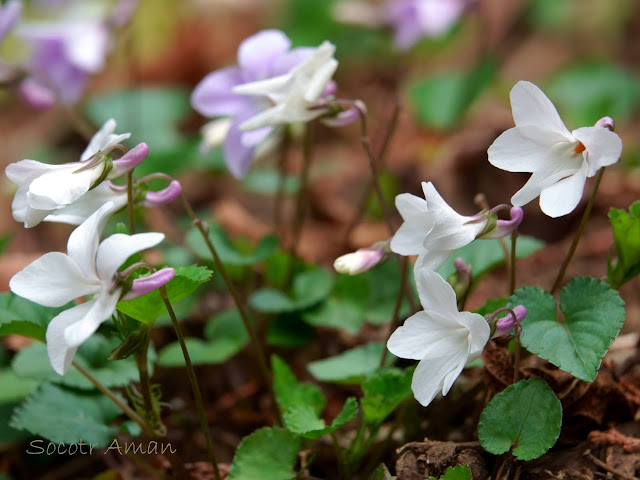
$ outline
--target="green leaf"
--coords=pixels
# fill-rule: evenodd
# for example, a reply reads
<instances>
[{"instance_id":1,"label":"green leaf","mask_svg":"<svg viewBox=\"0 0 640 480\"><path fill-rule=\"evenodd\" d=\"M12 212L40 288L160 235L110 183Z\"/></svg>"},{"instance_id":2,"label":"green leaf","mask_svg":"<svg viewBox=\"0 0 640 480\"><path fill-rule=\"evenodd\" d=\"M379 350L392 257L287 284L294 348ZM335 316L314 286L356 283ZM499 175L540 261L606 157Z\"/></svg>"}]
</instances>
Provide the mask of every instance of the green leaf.
<instances>
[{"instance_id":1,"label":"green leaf","mask_svg":"<svg viewBox=\"0 0 640 480\"><path fill-rule=\"evenodd\" d=\"M81 345L76 354L75 359L79 364L88 369L91 374L104 385L108 388L126 386L139 379L139 373L133 357L120 360L108 360L110 353L120 342L115 338L106 338L99 334L94 334ZM92 390L96 387L72 366L65 375L58 375L52 368L48 357L46 345L39 343L33 343L16 354L12 361L12 368L18 376L41 381L45 381L85 390ZM155 355L150 349L149 367L152 374Z\"/></svg>"},{"instance_id":2,"label":"green leaf","mask_svg":"<svg viewBox=\"0 0 640 480\"><path fill-rule=\"evenodd\" d=\"M185 342L190 355L191 362L195 365L214 364L221 364L242 350L249 343L249 338L239 312L235 308L216 315L210 319L205 328L204 333L206 340L195 338L186 338ZM169 344L161 350L158 356L158 364L164 367L181 367L185 365L183 354L178 341Z\"/></svg>"},{"instance_id":3,"label":"green leaf","mask_svg":"<svg viewBox=\"0 0 640 480\"><path fill-rule=\"evenodd\" d=\"M498 239L483 239L473 242L453 252L438 272L443 278L447 278L455 272L454 262L456 258L461 257L466 264L472 263L472 273L475 282L485 274L504 264L504 253ZM535 238L523 235L519 235L517 240L516 249L516 258L524 258L534 253L544 247L544 242ZM510 242L507 242L508 250L510 252Z\"/></svg>"},{"instance_id":4,"label":"green leaf","mask_svg":"<svg viewBox=\"0 0 640 480\"><path fill-rule=\"evenodd\" d=\"M560 296L560 309L564 316L563 321L558 321L556 314L557 307L555 298L548 293L536 287L524 287L516 291L509 301L509 306L524 305L528 313L522 324L521 341L523 346L540 357L550 362L579 379L590 382L595 379L602 359L618 334L625 320L625 311L624 304L617 291L610 288L608 284L599 280L587 277L573 278L562 290Z\"/></svg>"},{"instance_id":5,"label":"green leaf","mask_svg":"<svg viewBox=\"0 0 640 480\"><path fill-rule=\"evenodd\" d=\"M290 348L300 347L306 344L312 340L315 333L315 329L303 321L296 312L291 314L281 314L275 317L270 323L267 331L266 338L267 343L272 346Z\"/></svg>"},{"instance_id":6,"label":"green leaf","mask_svg":"<svg viewBox=\"0 0 640 480\"><path fill-rule=\"evenodd\" d=\"M296 463L301 441L297 435L285 429L275 427L273 428L262 428L245 437L237 448L227 480L284 480L292 478L295 474L293 469Z\"/></svg>"},{"instance_id":7,"label":"green leaf","mask_svg":"<svg viewBox=\"0 0 640 480\"><path fill-rule=\"evenodd\" d=\"M457 465L454 467L449 467L445 472L438 480L472 480L470 468L466 465ZM431 476L430 475L429 480L437 480L435 477Z\"/></svg>"},{"instance_id":8,"label":"green leaf","mask_svg":"<svg viewBox=\"0 0 640 480\"><path fill-rule=\"evenodd\" d=\"M384 349L386 348L384 344L372 342L346 351L338 355L324 359L310 362L307 367L314 377L319 380L328 382L345 383L350 383L354 384L362 382L366 376L372 373L379 368ZM393 363L394 356L388 353L387 358L387 363Z\"/></svg>"},{"instance_id":9,"label":"green leaf","mask_svg":"<svg viewBox=\"0 0 640 480\"><path fill-rule=\"evenodd\" d=\"M10 421L10 426L16 429L28 431L35 435L43 437L55 443L77 443L81 440L85 442L102 446L108 445L116 435L118 428L109 426L114 419L121 413L118 407L109 399L101 394L91 394L74 392L51 384L43 384L40 388L29 395L23 404L16 408Z\"/></svg>"},{"instance_id":10,"label":"green leaf","mask_svg":"<svg viewBox=\"0 0 640 480\"><path fill-rule=\"evenodd\" d=\"M567 124L576 127L584 125L592 125L605 114L619 121L625 121L631 118L637 107L640 99L640 88L637 77L613 64L602 62L585 62L576 64L558 73L547 86L545 90L548 95L554 102L567 120Z\"/></svg>"},{"instance_id":11,"label":"green leaf","mask_svg":"<svg viewBox=\"0 0 640 480\"><path fill-rule=\"evenodd\" d=\"M333 421L330 426L326 426L323 420L318 417L318 415L310 405L300 405L291 407L284 413L283 418L286 427L291 431L298 434L304 438L311 439L316 439L328 434L332 433L356 417L358 413L358 405L355 397L348 397L341 412Z\"/></svg>"},{"instance_id":12,"label":"green leaf","mask_svg":"<svg viewBox=\"0 0 640 480\"><path fill-rule=\"evenodd\" d=\"M21 400L34 390L40 385L39 381L33 379L20 377L16 373L9 369L0 370L0 384L2 387L0 390L0 404L12 403Z\"/></svg>"},{"instance_id":13,"label":"green leaf","mask_svg":"<svg viewBox=\"0 0 640 480\"><path fill-rule=\"evenodd\" d=\"M281 358L276 355L271 355L271 362L274 380L273 386L276 399L282 413L288 409L297 406L308 406L317 417L322 411L326 403L326 399L318 387L309 383L299 383L291 370L288 366Z\"/></svg>"},{"instance_id":14,"label":"green leaf","mask_svg":"<svg viewBox=\"0 0 640 480\"><path fill-rule=\"evenodd\" d=\"M333 287L334 279L330 273L321 269L314 269L300 274L295 277L293 283L293 289L292 298L277 290L269 288L260 289L252 294L249 300L252 307L256 310L265 313L289 313L304 310L317 304L328 296Z\"/></svg>"},{"instance_id":15,"label":"green leaf","mask_svg":"<svg viewBox=\"0 0 640 480\"><path fill-rule=\"evenodd\" d=\"M542 380L538 378L533 378L528 380L522 380L515 384L508 387L502 392L496 395L485 408L481 415L478 427L478 437L483 448L492 454L499 455L512 449L512 454L520 460L531 460L539 457L554 445L559 436L562 420L562 405L552 389Z\"/></svg>"},{"instance_id":16,"label":"green leaf","mask_svg":"<svg viewBox=\"0 0 640 480\"><path fill-rule=\"evenodd\" d=\"M401 403L405 400L412 397L411 383L414 369L403 370L396 368L388 368L386 369L379 369L369 376L362 384L364 396L361 402L361 407L366 421L373 424L379 424L385 420L395 409Z\"/></svg>"},{"instance_id":17,"label":"green leaf","mask_svg":"<svg viewBox=\"0 0 640 480\"><path fill-rule=\"evenodd\" d=\"M398 263L394 261L387 261L373 269L358 276L369 279L369 288L368 303L366 309L365 317L368 322L374 325L381 325L390 322L392 318L398 293L401 283L400 269ZM400 316L407 317L410 313L410 307L405 297L403 299L400 311ZM413 283L413 270L410 265L407 275Z\"/></svg>"},{"instance_id":18,"label":"green leaf","mask_svg":"<svg viewBox=\"0 0 640 480\"><path fill-rule=\"evenodd\" d=\"M166 284L167 295L172 305L177 303L192 293L202 284L210 280L212 272L205 267L194 265L189 266L181 266L175 267L175 275L173 279ZM117 310L137 320L148 324L154 322L165 310L165 306L161 296L157 289L143 296L132 300L122 301L117 304Z\"/></svg>"},{"instance_id":19,"label":"green leaf","mask_svg":"<svg viewBox=\"0 0 640 480\"><path fill-rule=\"evenodd\" d=\"M385 464L380 464L373 473L370 478L370 480L394 480Z\"/></svg>"},{"instance_id":20,"label":"green leaf","mask_svg":"<svg viewBox=\"0 0 640 480\"><path fill-rule=\"evenodd\" d=\"M240 266L251 266L268 258L276 252L278 245L278 238L274 235L264 236L252 252L243 252L237 249L227 236L222 227L212 222L209 226L209 237L219 256L222 262L227 265ZM186 240L188 245L200 258L213 261L211 253L198 229L193 228L187 233Z\"/></svg>"},{"instance_id":21,"label":"green leaf","mask_svg":"<svg viewBox=\"0 0 640 480\"><path fill-rule=\"evenodd\" d=\"M364 312L362 308L356 304L335 298L329 298L327 301L323 302L315 308L303 313L303 318L305 322L317 327L326 327L342 329L354 335L359 332L364 322Z\"/></svg>"},{"instance_id":22,"label":"green leaf","mask_svg":"<svg viewBox=\"0 0 640 480\"><path fill-rule=\"evenodd\" d=\"M280 187L281 177L277 170L271 169L262 169L260 170L253 170L248 173L244 180L244 187L250 192L267 195L273 195L277 193ZM288 195L295 194L299 189L299 181L297 177L293 175L287 175L284 180L284 193Z\"/></svg>"},{"instance_id":23,"label":"green leaf","mask_svg":"<svg viewBox=\"0 0 640 480\"><path fill-rule=\"evenodd\" d=\"M433 75L414 83L410 87L410 94L417 113L419 122L423 125L444 129L454 126L467 109L492 80L495 74L495 66L493 61L485 59L470 72L450 72Z\"/></svg>"},{"instance_id":24,"label":"green leaf","mask_svg":"<svg viewBox=\"0 0 640 480\"><path fill-rule=\"evenodd\" d=\"M612 226L615 246L617 254L617 259L614 264L609 266L607 279L613 288L618 288L623 284L640 274L640 200L631 205L628 211L612 208L609 213L609 219Z\"/></svg>"},{"instance_id":25,"label":"green leaf","mask_svg":"<svg viewBox=\"0 0 640 480\"><path fill-rule=\"evenodd\" d=\"M15 334L35 339L40 341L44 341L47 326L50 320L66 309L71 308L73 304L58 308L45 307L25 299L16 295L11 292L2 292L0 295L0 336Z\"/></svg>"}]
</instances>

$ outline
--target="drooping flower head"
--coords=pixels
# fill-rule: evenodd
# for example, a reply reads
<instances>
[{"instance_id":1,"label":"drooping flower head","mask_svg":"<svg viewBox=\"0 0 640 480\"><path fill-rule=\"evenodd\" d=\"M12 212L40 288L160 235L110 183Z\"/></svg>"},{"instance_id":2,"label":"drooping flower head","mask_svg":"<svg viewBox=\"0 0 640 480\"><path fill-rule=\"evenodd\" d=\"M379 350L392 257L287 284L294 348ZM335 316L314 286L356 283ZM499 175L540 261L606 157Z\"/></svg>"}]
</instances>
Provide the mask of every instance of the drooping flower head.
<instances>
[{"instance_id":1,"label":"drooping flower head","mask_svg":"<svg viewBox=\"0 0 640 480\"><path fill-rule=\"evenodd\" d=\"M579 204L587 178L594 176L600 168L614 164L619 160L622 150L622 141L611 129L614 121L602 121L591 127L583 127L569 132L552 103L539 88L530 82L520 81L511 90L511 103L515 126L499 136L488 150L489 162L500 169L512 172L533 172L525 185L511 199L513 206L520 207L540 196L540 209L549 217L559 217L571 213Z\"/></svg>"},{"instance_id":2,"label":"drooping flower head","mask_svg":"<svg viewBox=\"0 0 640 480\"><path fill-rule=\"evenodd\" d=\"M477 238L498 238L510 234L522 221L522 210L518 208L511 209L511 220L495 220L494 214L483 212L474 216L463 216L454 211L441 197L431 182L422 182L425 199L409 194L401 194L396 197L396 206L404 221L392 239L390 245L392 251L401 255L419 255L417 265L433 270L438 270L451 254L454 251L470 243Z\"/></svg>"},{"instance_id":3,"label":"drooping flower head","mask_svg":"<svg viewBox=\"0 0 640 480\"><path fill-rule=\"evenodd\" d=\"M89 301L76 305L53 318L47 328L46 339L49 356L53 369L61 375L67 371L79 346L99 328L100 324L111 317L119 300L133 299L163 285L173 278L175 271L170 268L161 270L146 278L134 280L131 290L123 297L123 284L117 276L118 268L133 254L156 245L165 238L162 233L145 233L133 235L115 234L100 242L100 236L107 220L115 207L110 201L92 215L70 235L67 246L67 254L55 252L45 254L13 277L10 282L11 292L41 305L52 307L60 307L79 297L93 295Z\"/></svg>"},{"instance_id":4,"label":"drooping flower head","mask_svg":"<svg viewBox=\"0 0 640 480\"><path fill-rule=\"evenodd\" d=\"M459 312L456 303L456 296L452 287L434 271L417 267L414 272L419 297L424 310L410 317L392 334L387 343L388 351L401 358L420 360L413 376L412 389L415 397L421 405L427 406L440 391L446 395L466 364L479 357L490 336L490 325L481 315L468 312Z\"/></svg>"},{"instance_id":5,"label":"drooping flower head","mask_svg":"<svg viewBox=\"0 0 640 480\"><path fill-rule=\"evenodd\" d=\"M386 260L390 254L389 241L376 242L372 247L358 249L357 251L341 256L334 261L334 269L339 273L351 275L355 275L369 270L380 264Z\"/></svg>"},{"instance_id":6,"label":"drooping flower head","mask_svg":"<svg viewBox=\"0 0 640 480\"><path fill-rule=\"evenodd\" d=\"M195 110L207 117L231 117L233 121L227 130L223 148L225 160L230 171L235 177L240 178L246 175L257 146L272 133L275 126L290 123L308 121L326 113L323 109L310 110L322 96L334 88L331 78L337 66L337 62L333 57L335 47L327 42L316 48L303 47L291 49L291 41L279 30L264 30L244 40L238 50L238 65L221 69L208 74L195 88L191 96L191 103Z\"/></svg>"}]
</instances>

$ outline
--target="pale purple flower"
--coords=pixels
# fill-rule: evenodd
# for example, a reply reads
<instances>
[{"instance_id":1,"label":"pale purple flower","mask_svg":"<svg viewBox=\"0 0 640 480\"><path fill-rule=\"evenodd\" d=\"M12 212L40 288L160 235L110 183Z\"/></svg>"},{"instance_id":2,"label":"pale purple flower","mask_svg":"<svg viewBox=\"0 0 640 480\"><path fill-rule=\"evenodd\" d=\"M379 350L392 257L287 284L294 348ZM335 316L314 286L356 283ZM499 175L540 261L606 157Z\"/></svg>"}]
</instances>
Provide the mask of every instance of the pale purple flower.
<instances>
[{"instance_id":1,"label":"pale purple flower","mask_svg":"<svg viewBox=\"0 0 640 480\"><path fill-rule=\"evenodd\" d=\"M394 40L397 48L404 50L408 49L421 39L425 37L436 37L444 34L454 25L463 12L467 4L467 0L387 0L387 17L394 31Z\"/></svg>"},{"instance_id":2,"label":"pale purple flower","mask_svg":"<svg viewBox=\"0 0 640 480\"><path fill-rule=\"evenodd\" d=\"M13 277L9 284L11 291L18 295L41 305L52 307L60 307L79 297L93 295L90 300L64 311L52 319L47 328L46 339L49 357L53 370L62 375L67 371L79 346L98 329L100 325L111 317L122 297L124 285L117 276L118 268L133 254L156 245L165 238L162 233L146 233L134 235L115 234L100 242L100 235L114 207L112 203L107 203L94 213L70 235L67 246L67 254L56 252L47 253L32 263ZM135 298L163 285L173 278L174 269L164 269L151 276L134 281L132 288L122 300Z\"/></svg>"},{"instance_id":3,"label":"pale purple flower","mask_svg":"<svg viewBox=\"0 0 640 480\"><path fill-rule=\"evenodd\" d=\"M517 305L512 309L516 316L515 323L513 317L510 312L507 312L507 315L497 320L496 324L496 328L493 337L497 337L508 334L513 330L515 325L518 324L519 325L524 319L528 313L526 307L523 305Z\"/></svg>"},{"instance_id":4,"label":"pale purple flower","mask_svg":"<svg viewBox=\"0 0 640 480\"><path fill-rule=\"evenodd\" d=\"M243 41L238 48L238 65L210 72L196 87L191 96L191 103L195 110L206 117L231 117L233 121L226 134L223 150L226 163L231 173L237 178L243 178L248 171L257 146L273 132L274 128L273 124L255 120L256 116L268 111L269 121L275 118L282 119L282 113L291 113L290 104L283 101L282 90L287 81L295 86L301 85L300 75L293 78L289 76L295 69L313 56L317 49L307 47L291 48L291 43L285 34L277 30L263 30ZM328 86L319 81L313 85L313 100L317 99ZM325 81L328 68L321 72L321 80ZM246 84L251 84L250 92L239 87ZM249 131L241 130L241 124L244 129L253 128ZM273 80L265 85L262 81ZM274 78L277 84L274 90Z\"/></svg>"},{"instance_id":5,"label":"pale purple flower","mask_svg":"<svg viewBox=\"0 0 640 480\"><path fill-rule=\"evenodd\" d=\"M0 6L0 46L4 39L11 31L20 19L22 12L23 6L20 0L11 0L3 6ZM7 82L16 75L16 69L11 65L0 58L0 82Z\"/></svg>"},{"instance_id":6,"label":"pale purple flower","mask_svg":"<svg viewBox=\"0 0 640 480\"><path fill-rule=\"evenodd\" d=\"M388 241L384 241L367 248L362 248L354 252L341 256L334 261L334 269L339 273L351 275L356 275L371 269L383 262L388 258L390 251Z\"/></svg>"}]
</instances>

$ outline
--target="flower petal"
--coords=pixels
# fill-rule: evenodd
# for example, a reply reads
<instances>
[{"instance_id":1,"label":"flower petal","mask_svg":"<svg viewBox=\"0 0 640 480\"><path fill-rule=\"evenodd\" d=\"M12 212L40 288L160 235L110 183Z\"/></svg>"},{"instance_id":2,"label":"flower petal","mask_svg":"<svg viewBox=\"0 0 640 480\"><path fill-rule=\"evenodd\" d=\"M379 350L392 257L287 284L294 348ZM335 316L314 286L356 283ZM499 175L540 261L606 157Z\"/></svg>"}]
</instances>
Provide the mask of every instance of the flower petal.
<instances>
[{"instance_id":1,"label":"flower petal","mask_svg":"<svg viewBox=\"0 0 640 480\"><path fill-rule=\"evenodd\" d=\"M581 200L587 175L588 167L587 163L583 163L581 169L569 176L549 187L543 189L540 195L540 206L542 211L549 216L555 218L571 213L577 206Z\"/></svg>"},{"instance_id":2,"label":"flower petal","mask_svg":"<svg viewBox=\"0 0 640 480\"><path fill-rule=\"evenodd\" d=\"M109 44L109 33L106 27L99 22L89 22L74 26L65 39L65 51L71 63L78 68L89 73L96 73L104 68L105 61Z\"/></svg>"},{"instance_id":3,"label":"flower petal","mask_svg":"<svg viewBox=\"0 0 640 480\"><path fill-rule=\"evenodd\" d=\"M46 343L50 362L54 370L61 375L65 374L72 362L78 347L72 347L66 342L64 334L67 327L70 327L82 320L92 308L95 301L92 300L73 307L61 313L52 319L48 326L46 334Z\"/></svg>"},{"instance_id":4,"label":"flower petal","mask_svg":"<svg viewBox=\"0 0 640 480\"><path fill-rule=\"evenodd\" d=\"M110 282L119 267L133 254L157 245L165 238L164 234L151 232L133 235L117 234L112 235L104 240L98 248L96 260L96 265L98 277L104 282Z\"/></svg>"},{"instance_id":5,"label":"flower petal","mask_svg":"<svg viewBox=\"0 0 640 480\"><path fill-rule=\"evenodd\" d=\"M173 279L175 275L175 270L172 268L164 268L148 276L135 279L133 282L131 290L124 295L120 300L125 301L134 299L144 295L164 285Z\"/></svg>"},{"instance_id":6,"label":"flower petal","mask_svg":"<svg viewBox=\"0 0 640 480\"><path fill-rule=\"evenodd\" d=\"M414 270L416 286L421 303L425 310L434 311L446 317L454 318L458 313L456 295L452 287L435 271L424 268L418 268Z\"/></svg>"},{"instance_id":7,"label":"flower petal","mask_svg":"<svg viewBox=\"0 0 640 480\"><path fill-rule=\"evenodd\" d=\"M57 222L75 225L79 225L84 222L99 209L108 202L113 202L113 213L124 207L127 203L127 194L125 189L120 191L112 189L110 182L104 182L86 193L73 203L62 208L54 210L43 219L47 222Z\"/></svg>"},{"instance_id":8,"label":"flower petal","mask_svg":"<svg viewBox=\"0 0 640 480\"><path fill-rule=\"evenodd\" d=\"M109 216L114 210L115 206L113 202L108 202L102 206L77 228L71 234L68 240L67 247L67 251L69 256L79 267L86 277L94 281L99 282L99 277L96 270L96 258L98 250L99 239Z\"/></svg>"},{"instance_id":9,"label":"flower petal","mask_svg":"<svg viewBox=\"0 0 640 480\"><path fill-rule=\"evenodd\" d=\"M59 165L58 168L48 171L32 181L29 187L30 192L34 195L33 199L29 198L30 205L34 208L49 208L51 203L57 206L62 206L67 205L73 202L88 191L93 183L99 178L102 171L101 166L78 172L76 171L83 166L78 162L74 162L70 164ZM39 196L45 204L37 200Z\"/></svg>"},{"instance_id":10,"label":"flower petal","mask_svg":"<svg viewBox=\"0 0 640 480\"><path fill-rule=\"evenodd\" d=\"M231 92L234 86L244 83L241 70L236 67L228 67L210 73L200 81L191 94L191 104L196 111L202 115L207 117L224 116L236 116L238 112L252 106L252 100Z\"/></svg>"},{"instance_id":11,"label":"flower petal","mask_svg":"<svg viewBox=\"0 0 640 480\"><path fill-rule=\"evenodd\" d=\"M391 240L390 247L393 252L403 255L415 255L419 254L424 250L423 243L425 238L433 226L434 220L430 214L425 200L411 194L401 194L396 196L395 203L398 210L404 221Z\"/></svg>"},{"instance_id":12,"label":"flower petal","mask_svg":"<svg viewBox=\"0 0 640 480\"><path fill-rule=\"evenodd\" d=\"M524 81L520 81L512 89L510 95L513 116L516 126L535 125L561 134L570 138L570 134L565 126L552 102L546 96L537 86L530 82Z\"/></svg>"},{"instance_id":13,"label":"flower petal","mask_svg":"<svg viewBox=\"0 0 640 480\"><path fill-rule=\"evenodd\" d=\"M509 172L533 172L541 166L546 158L551 147L558 142L566 142L570 140L563 135L543 127L534 125L527 125L509 129L500 135L488 149L488 158L490 163L496 167Z\"/></svg>"},{"instance_id":14,"label":"flower petal","mask_svg":"<svg viewBox=\"0 0 640 480\"><path fill-rule=\"evenodd\" d=\"M64 330L64 340L69 347L74 348L79 346L97 330L101 323L110 318L115 309L121 293L121 289L117 289L112 292L108 291L109 287L103 286L101 292L93 299L91 308L85 312L85 315L76 322L67 326Z\"/></svg>"},{"instance_id":15,"label":"flower petal","mask_svg":"<svg viewBox=\"0 0 640 480\"><path fill-rule=\"evenodd\" d=\"M467 362L471 361L480 356L489 339L491 329L488 323L483 316L475 313L467 312L460 312L455 319L469 331L469 358Z\"/></svg>"},{"instance_id":16,"label":"flower petal","mask_svg":"<svg viewBox=\"0 0 640 480\"><path fill-rule=\"evenodd\" d=\"M4 6L0 6L0 43L18 21L22 13L23 6L20 0L9 0Z\"/></svg>"},{"instance_id":17,"label":"flower petal","mask_svg":"<svg viewBox=\"0 0 640 480\"><path fill-rule=\"evenodd\" d=\"M101 128L92 138L81 156L81 161L85 161L100 151L104 151L117 144L121 143L130 137L131 133L121 134L115 134L116 124L115 119L110 119L105 122Z\"/></svg>"},{"instance_id":18,"label":"flower petal","mask_svg":"<svg viewBox=\"0 0 640 480\"><path fill-rule=\"evenodd\" d=\"M254 156L255 151L255 147L246 146L243 141L244 132L239 129L240 122L234 121L228 131L223 147L224 159L227 167L234 177L240 179L246 176Z\"/></svg>"},{"instance_id":19,"label":"flower petal","mask_svg":"<svg viewBox=\"0 0 640 480\"><path fill-rule=\"evenodd\" d=\"M423 252L419 255L414 267L415 268L420 268L437 272L442 266L453 252L455 250L424 250L423 248Z\"/></svg>"},{"instance_id":20,"label":"flower petal","mask_svg":"<svg viewBox=\"0 0 640 480\"><path fill-rule=\"evenodd\" d=\"M44 255L13 276L9 283L11 291L22 297L44 306L53 307L59 307L64 305L76 298L99 291L99 284L88 279L73 260L63 253L57 252L51 252Z\"/></svg>"},{"instance_id":21,"label":"flower petal","mask_svg":"<svg viewBox=\"0 0 640 480\"><path fill-rule=\"evenodd\" d=\"M238 64L245 72L249 77L244 81L252 81L262 79L271 74L272 66L280 56L284 54L289 50L291 43L289 39L283 32L273 29L267 29L259 32L249 37L242 42L238 49Z\"/></svg>"},{"instance_id":22,"label":"flower petal","mask_svg":"<svg viewBox=\"0 0 640 480\"><path fill-rule=\"evenodd\" d=\"M467 353L466 345L461 345L453 343L449 345L442 345L442 350L447 352L443 356L425 358L420 361L414 373L412 381L412 390L416 399L423 406L428 406L438 393L442 390L444 394L448 393L449 388L466 363ZM447 379L448 387L445 391L444 387L445 379Z\"/></svg>"},{"instance_id":23,"label":"flower petal","mask_svg":"<svg viewBox=\"0 0 640 480\"><path fill-rule=\"evenodd\" d=\"M619 161L622 151L622 141L617 134L603 127L583 127L572 132L576 139L582 142L586 148L586 152L588 167L587 177L593 177L601 167L609 166Z\"/></svg>"}]
</instances>

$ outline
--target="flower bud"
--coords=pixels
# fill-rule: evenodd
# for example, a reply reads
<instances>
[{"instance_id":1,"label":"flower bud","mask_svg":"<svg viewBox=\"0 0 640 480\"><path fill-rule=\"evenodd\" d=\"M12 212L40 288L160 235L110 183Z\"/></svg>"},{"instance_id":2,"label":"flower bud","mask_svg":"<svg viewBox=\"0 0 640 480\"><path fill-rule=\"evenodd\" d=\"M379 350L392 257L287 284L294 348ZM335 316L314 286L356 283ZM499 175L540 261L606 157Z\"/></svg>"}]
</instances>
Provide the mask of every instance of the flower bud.
<instances>
[{"instance_id":1,"label":"flower bud","mask_svg":"<svg viewBox=\"0 0 640 480\"><path fill-rule=\"evenodd\" d=\"M32 78L30 77L21 82L18 88L20 94L24 101L32 107L39 110L44 110L52 107L55 103L56 99L53 91L43 86Z\"/></svg>"},{"instance_id":2,"label":"flower bud","mask_svg":"<svg viewBox=\"0 0 640 480\"><path fill-rule=\"evenodd\" d=\"M133 281L131 289L121 298L122 301L131 300L144 295L158 288L163 286L171 280L172 280L175 274L175 270L172 268L164 268L146 277L138 278Z\"/></svg>"},{"instance_id":3,"label":"flower bud","mask_svg":"<svg viewBox=\"0 0 640 480\"><path fill-rule=\"evenodd\" d=\"M344 255L338 258L334 262L334 268L339 273L351 275L355 275L371 269L386 260L388 256L388 242L379 242L371 247L360 249L355 252Z\"/></svg>"},{"instance_id":4,"label":"flower bud","mask_svg":"<svg viewBox=\"0 0 640 480\"><path fill-rule=\"evenodd\" d=\"M511 218L508 220L497 220L494 227L478 236L477 238L486 239L494 239L501 238L510 234L518 228L523 219L523 212L522 208L516 207L512 207L510 210L510 214Z\"/></svg>"},{"instance_id":5,"label":"flower bud","mask_svg":"<svg viewBox=\"0 0 640 480\"><path fill-rule=\"evenodd\" d=\"M328 127L337 128L343 127L351 124L359 119L360 115L359 111L356 107L352 107L348 109L341 111L335 115L322 118L322 123Z\"/></svg>"},{"instance_id":6,"label":"flower bud","mask_svg":"<svg viewBox=\"0 0 640 480\"><path fill-rule=\"evenodd\" d=\"M171 202L179 196L181 192L181 184L176 180L172 180L169 185L164 189L156 192L152 191L147 192L144 199L144 205L148 207L153 207Z\"/></svg>"},{"instance_id":7,"label":"flower bud","mask_svg":"<svg viewBox=\"0 0 640 480\"><path fill-rule=\"evenodd\" d=\"M111 179L119 177L127 173L132 170L146 158L149 152L149 146L145 143L140 143L135 147L128 151L121 157L113 161L113 168L109 176Z\"/></svg>"},{"instance_id":8,"label":"flower bud","mask_svg":"<svg viewBox=\"0 0 640 480\"><path fill-rule=\"evenodd\" d=\"M509 333L514 327L517 322L518 326L524 319L527 314L526 308L522 305L517 305L512 309L515 314L516 318L516 322L514 322L513 316L509 311L507 315L497 320L496 324L496 328L493 337L498 337Z\"/></svg>"}]
</instances>

